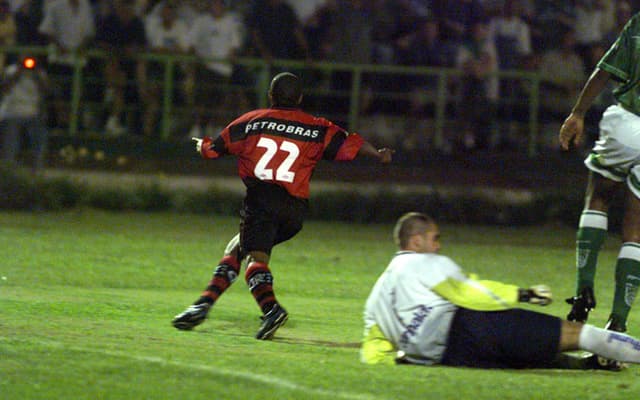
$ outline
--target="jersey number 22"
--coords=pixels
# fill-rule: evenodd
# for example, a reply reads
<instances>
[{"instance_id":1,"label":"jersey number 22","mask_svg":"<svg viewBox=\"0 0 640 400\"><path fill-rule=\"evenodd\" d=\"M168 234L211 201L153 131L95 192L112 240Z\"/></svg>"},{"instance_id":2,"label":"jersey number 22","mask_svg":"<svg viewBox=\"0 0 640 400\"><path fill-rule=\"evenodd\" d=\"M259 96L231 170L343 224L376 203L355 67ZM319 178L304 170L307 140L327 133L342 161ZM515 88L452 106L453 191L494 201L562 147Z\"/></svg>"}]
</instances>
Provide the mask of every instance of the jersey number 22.
<instances>
[{"instance_id":1,"label":"jersey number 22","mask_svg":"<svg viewBox=\"0 0 640 400\"><path fill-rule=\"evenodd\" d=\"M300 154L299 148L294 142L284 141L279 145L275 140L265 137L261 137L256 146L267 149L256 165L254 171L255 176L261 180L274 180L274 170L266 167L279 150L287 153L287 156L276 169L275 174L275 180L282 182L292 183L295 177L295 173L289 170Z\"/></svg>"}]
</instances>

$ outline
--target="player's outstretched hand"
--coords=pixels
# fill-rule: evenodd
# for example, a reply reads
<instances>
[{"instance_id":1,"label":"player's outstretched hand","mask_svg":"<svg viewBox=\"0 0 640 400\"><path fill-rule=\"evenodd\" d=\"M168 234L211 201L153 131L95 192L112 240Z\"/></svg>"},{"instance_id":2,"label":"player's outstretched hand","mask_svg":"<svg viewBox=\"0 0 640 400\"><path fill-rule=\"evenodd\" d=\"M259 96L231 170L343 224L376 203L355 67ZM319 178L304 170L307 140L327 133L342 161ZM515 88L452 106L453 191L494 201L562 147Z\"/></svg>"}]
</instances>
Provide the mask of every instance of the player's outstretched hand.
<instances>
[{"instance_id":1,"label":"player's outstretched hand","mask_svg":"<svg viewBox=\"0 0 640 400\"><path fill-rule=\"evenodd\" d=\"M584 117L573 113L571 113L566 119L562 125L560 129L559 138L560 145L563 150L568 150L572 140L576 146L581 145L583 140L584 124Z\"/></svg>"},{"instance_id":2,"label":"player's outstretched hand","mask_svg":"<svg viewBox=\"0 0 640 400\"><path fill-rule=\"evenodd\" d=\"M202 145L203 139L196 137L192 137L192 140L196 142L196 151L201 154L202 149Z\"/></svg>"},{"instance_id":3,"label":"player's outstretched hand","mask_svg":"<svg viewBox=\"0 0 640 400\"><path fill-rule=\"evenodd\" d=\"M395 150L387 148L382 148L377 150L381 157L380 158L381 163L386 164L390 163L392 160L393 153L395 153Z\"/></svg>"},{"instance_id":4,"label":"player's outstretched hand","mask_svg":"<svg viewBox=\"0 0 640 400\"><path fill-rule=\"evenodd\" d=\"M534 285L527 289L519 289L518 301L522 302L544 306L551 304L552 300L552 293L550 288L546 285Z\"/></svg>"}]
</instances>

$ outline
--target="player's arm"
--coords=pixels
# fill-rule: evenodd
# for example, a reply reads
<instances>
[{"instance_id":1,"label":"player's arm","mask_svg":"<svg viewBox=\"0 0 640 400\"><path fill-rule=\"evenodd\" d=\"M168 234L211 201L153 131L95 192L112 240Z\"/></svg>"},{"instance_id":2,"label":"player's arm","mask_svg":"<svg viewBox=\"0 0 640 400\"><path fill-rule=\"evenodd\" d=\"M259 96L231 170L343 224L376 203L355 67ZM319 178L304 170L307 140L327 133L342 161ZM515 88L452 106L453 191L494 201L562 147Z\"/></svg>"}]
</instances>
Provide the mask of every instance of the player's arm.
<instances>
[{"instance_id":1,"label":"player's arm","mask_svg":"<svg viewBox=\"0 0 640 400\"><path fill-rule=\"evenodd\" d=\"M372 144L368 142L358 133L349 133L340 128L335 128L334 134L332 134L323 154L323 158L336 161L349 161L361 156L372 158L376 159L383 163L390 163L392 159L392 155L394 150L386 148L376 149Z\"/></svg>"},{"instance_id":2,"label":"player's arm","mask_svg":"<svg viewBox=\"0 0 640 400\"><path fill-rule=\"evenodd\" d=\"M600 68L596 68L583 88L570 114L566 119L561 127L559 135L559 139L562 149L568 150L570 144L573 140L576 145L580 145L583 141L584 125L584 118L587 111L597 96L602 92L610 78L611 74Z\"/></svg>"},{"instance_id":3,"label":"player's arm","mask_svg":"<svg viewBox=\"0 0 640 400\"><path fill-rule=\"evenodd\" d=\"M192 139L195 143L196 151L204 158L218 158L226 153L226 147L222 135L215 140L208 136L206 136L203 138L192 137Z\"/></svg>"},{"instance_id":4,"label":"player's arm","mask_svg":"<svg viewBox=\"0 0 640 400\"><path fill-rule=\"evenodd\" d=\"M385 164L392 162L392 157L394 150L387 148L376 149L370 142L364 141L357 154L358 157L362 156L376 159Z\"/></svg>"},{"instance_id":5,"label":"player's arm","mask_svg":"<svg viewBox=\"0 0 640 400\"><path fill-rule=\"evenodd\" d=\"M519 286L488 280L477 280L472 277L457 277L451 276L434 286L432 290L455 305L469 309L481 311L494 311L512 308L520 302L542 305L547 305L551 303L552 296L549 288L543 285L537 285L527 289L518 287Z\"/></svg>"}]
</instances>

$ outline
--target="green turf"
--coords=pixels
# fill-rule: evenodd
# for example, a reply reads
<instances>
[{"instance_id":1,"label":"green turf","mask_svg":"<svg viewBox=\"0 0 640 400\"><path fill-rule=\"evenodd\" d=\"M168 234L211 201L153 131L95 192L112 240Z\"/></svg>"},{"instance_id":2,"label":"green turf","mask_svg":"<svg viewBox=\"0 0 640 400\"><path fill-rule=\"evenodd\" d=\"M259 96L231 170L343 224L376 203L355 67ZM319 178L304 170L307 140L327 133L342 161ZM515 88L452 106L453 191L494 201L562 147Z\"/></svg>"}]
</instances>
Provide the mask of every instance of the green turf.
<instances>
[{"instance_id":1,"label":"green turf","mask_svg":"<svg viewBox=\"0 0 640 400\"><path fill-rule=\"evenodd\" d=\"M357 346L362 332L361 310L369 290L394 250L388 225L371 226L308 222L299 237L275 248L271 265L278 297L290 313L290 321L278 331L273 341L263 343L252 338L259 324L257 307L241 279L222 297L205 323L190 333L172 329L170 319L198 296L227 242L237 229L237 219L170 214L108 213L84 210L64 213L0 213L0 399L470 399L630 399L640 393L639 368L634 366L620 373L552 370L490 371L433 367L373 367L359 364ZM573 293L573 229L569 227L510 228L443 226L443 253L451 256L469 271L486 278L524 285L547 282L554 290L557 301L545 310L561 317L569 310L561 299ZM612 294L613 267L618 237L610 237L602 254L596 289L600 305L589 319L598 326L605 323ZM639 310L632 310L629 333L640 335Z\"/></svg>"}]
</instances>

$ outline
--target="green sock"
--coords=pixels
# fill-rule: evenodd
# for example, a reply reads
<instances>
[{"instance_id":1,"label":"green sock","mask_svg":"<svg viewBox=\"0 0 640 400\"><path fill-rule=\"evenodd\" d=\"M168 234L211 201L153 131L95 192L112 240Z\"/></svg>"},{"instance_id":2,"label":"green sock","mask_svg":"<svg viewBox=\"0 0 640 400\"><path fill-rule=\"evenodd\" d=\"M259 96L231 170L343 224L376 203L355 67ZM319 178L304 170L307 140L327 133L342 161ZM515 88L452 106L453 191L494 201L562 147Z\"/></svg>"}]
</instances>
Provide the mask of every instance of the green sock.
<instances>
[{"instance_id":1,"label":"green sock","mask_svg":"<svg viewBox=\"0 0 640 400\"><path fill-rule=\"evenodd\" d=\"M585 210L582 214L576 240L576 261L577 277L576 294L578 295L583 287L594 287L594 282L598 255L606 237L607 231L607 214L601 212L589 210Z\"/></svg>"},{"instance_id":2,"label":"green sock","mask_svg":"<svg viewBox=\"0 0 640 400\"><path fill-rule=\"evenodd\" d=\"M625 324L630 310L632 306L637 292L640 285L640 243L634 243L628 242L623 244L618 257L616 265L615 278L615 288L612 312L612 317L620 324Z\"/></svg>"}]
</instances>

